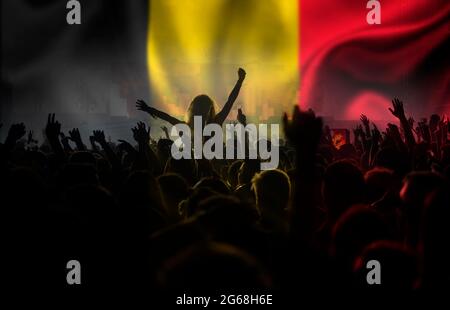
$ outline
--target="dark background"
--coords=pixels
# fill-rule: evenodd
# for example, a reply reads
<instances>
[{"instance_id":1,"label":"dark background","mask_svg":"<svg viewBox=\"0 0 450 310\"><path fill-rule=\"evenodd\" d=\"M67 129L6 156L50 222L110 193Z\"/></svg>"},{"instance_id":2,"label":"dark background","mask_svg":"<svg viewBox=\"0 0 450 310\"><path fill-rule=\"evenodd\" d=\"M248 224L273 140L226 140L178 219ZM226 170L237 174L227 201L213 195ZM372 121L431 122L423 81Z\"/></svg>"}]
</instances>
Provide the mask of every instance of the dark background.
<instances>
[{"instance_id":1,"label":"dark background","mask_svg":"<svg viewBox=\"0 0 450 310\"><path fill-rule=\"evenodd\" d=\"M146 47L148 0L123 1L119 0L98 0L80 1L82 25L67 25L66 16L69 11L66 7L67 0L1 0L1 94L0 121L6 129L13 122L24 121L29 129L35 129L38 139L45 122L47 113L54 112L62 122L64 131L72 127L79 127L81 131L87 133L95 127L103 127L113 135L123 127L130 128L127 123L129 114L133 115L132 105L137 98L148 98L148 80L146 62ZM2 139L6 133L3 129L0 133Z\"/></svg>"}]
</instances>

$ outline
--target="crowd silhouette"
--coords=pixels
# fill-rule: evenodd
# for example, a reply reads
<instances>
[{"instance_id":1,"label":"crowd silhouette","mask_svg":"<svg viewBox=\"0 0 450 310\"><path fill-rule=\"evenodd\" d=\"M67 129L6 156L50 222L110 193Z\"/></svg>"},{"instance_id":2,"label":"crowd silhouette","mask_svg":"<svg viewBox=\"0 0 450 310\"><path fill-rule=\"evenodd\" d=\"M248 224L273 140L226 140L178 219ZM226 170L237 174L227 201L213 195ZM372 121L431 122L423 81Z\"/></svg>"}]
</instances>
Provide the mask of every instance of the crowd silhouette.
<instances>
[{"instance_id":1,"label":"crowd silhouette","mask_svg":"<svg viewBox=\"0 0 450 310\"><path fill-rule=\"evenodd\" d=\"M398 119L399 126L390 123L384 131L380 130L365 116L361 115L361 124L353 130L354 139L338 149L333 144L330 130L312 110L303 111L297 105L290 116L282 116L284 139L280 143L280 164L278 169L261 171L259 159L216 160L172 159L170 151L172 143L168 135L156 141L150 138L152 127L140 121L132 130L134 141L107 142L103 130L94 131L88 139L82 137L76 128L64 134L55 114L48 115L44 141L36 141L22 122L12 125L1 148L1 172L2 226L7 228L4 256L8 259L15 285L67 286L65 275L67 260L78 259L82 267L82 282L85 287L131 286L164 289L266 289L295 290L300 288L314 290L409 290L448 289L450 285L449 251L450 187L450 146L448 138L448 119L435 115L417 122L407 116L402 102L395 98L389 112ZM223 124L233 106L245 77L245 71L240 68L237 83L223 109L216 114L213 100L205 95L196 96L189 107L186 123L190 125L192 116L202 115L206 123ZM367 281L367 261L376 259L382 266L381 285L370 285ZM138 100L136 107L173 125L181 121ZM245 115L240 111L237 121L245 123Z\"/></svg>"}]
</instances>

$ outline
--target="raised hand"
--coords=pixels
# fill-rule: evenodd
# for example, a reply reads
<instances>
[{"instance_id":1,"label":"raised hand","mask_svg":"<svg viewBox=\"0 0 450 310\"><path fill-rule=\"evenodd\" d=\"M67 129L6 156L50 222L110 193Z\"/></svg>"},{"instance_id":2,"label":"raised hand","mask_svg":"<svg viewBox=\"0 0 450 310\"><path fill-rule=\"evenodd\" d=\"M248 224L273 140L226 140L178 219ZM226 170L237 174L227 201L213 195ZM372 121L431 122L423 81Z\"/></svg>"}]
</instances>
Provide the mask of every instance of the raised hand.
<instances>
[{"instance_id":1,"label":"raised hand","mask_svg":"<svg viewBox=\"0 0 450 310\"><path fill-rule=\"evenodd\" d=\"M293 116L290 122L286 113L284 115L283 119L284 131L287 138L295 145L300 148L300 152L311 151L310 148L312 148L314 152L320 140L322 133L322 120L320 117L316 117L314 112L311 109L307 111L300 111L299 107L295 106L293 110Z\"/></svg>"},{"instance_id":2,"label":"raised hand","mask_svg":"<svg viewBox=\"0 0 450 310\"><path fill-rule=\"evenodd\" d=\"M393 108L389 108L389 110L393 115L399 119L405 118L405 114L404 109L403 102L398 99L399 98L395 98L392 100Z\"/></svg>"},{"instance_id":3,"label":"raised hand","mask_svg":"<svg viewBox=\"0 0 450 310\"><path fill-rule=\"evenodd\" d=\"M371 137L370 122L366 115L362 114L360 116L360 120L362 123L364 127L365 131L365 135L368 139L369 138Z\"/></svg>"},{"instance_id":4,"label":"raised hand","mask_svg":"<svg viewBox=\"0 0 450 310\"><path fill-rule=\"evenodd\" d=\"M51 147L53 151L61 162L66 160L66 155L59 139L59 138L61 131L61 124L57 121L55 119L55 114L53 113L54 114L49 114L45 130L45 134Z\"/></svg>"},{"instance_id":5,"label":"raised hand","mask_svg":"<svg viewBox=\"0 0 450 310\"><path fill-rule=\"evenodd\" d=\"M150 139L150 125L147 131L146 126L143 122L138 122L136 127L132 128L132 130L134 139L139 143L148 143Z\"/></svg>"},{"instance_id":6,"label":"raised hand","mask_svg":"<svg viewBox=\"0 0 450 310\"><path fill-rule=\"evenodd\" d=\"M48 115L48 119L47 124L45 129L45 133L46 135L49 140L57 140L59 136L61 128L61 124L57 121L55 119L55 115L54 113Z\"/></svg>"},{"instance_id":7,"label":"raised hand","mask_svg":"<svg viewBox=\"0 0 450 310\"><path fill-rule=\"evenodd\" d=\"M409 151L412 152L416 143L413 133L413 131L409 123L407 118L406 118L404 109L403 102L397 98L392 99L393 109L389 108L389 109L393 115L399 119L404 135L405 141Z\"/></svg>"},{"instance_id":8,"label":"raised hand","mask_svg":"<svg viewBox=\"0 0 450 310\"><path fill-rule=\"evenodd\" d=\"M245 114L242 113L242 109L240 108L239 107L237 117L237 121L243 125L246 126L246 118Z\"/></svg>"},{"instance_id":9,"label":"raised hand","mask_svg":"<svg viewBox=\"0 0 450 310\"><path fill-rule=\"evenodd\" d=\"M149 113L152 117L156 118L156 115L154 113L154 109L151 107L144 101L140 99L136 101L136 108L141 111L143 111Z\"/></svg>"},{"instance_id":10,"label":"raised hand","mask_svg":"<svg viewBox=\"0 0 450 310\"><path fill-rule=\"evenodd\" d=\"M369 126L370 122L366 115L362 114L361 113L360 120L364 126Z\"/></svg>"},{"instance_id":11,"label":"raised hand","mask_svg":"<svg viewBox=\"0 0 450 310\"><path fill-rule=\"evenodd\" d=\"M67 152L72 152L72 149L69 143L70 138L66 136L62 131L60 134L60 136L61 144L63 145L63 149Z\"/></svg>"},{"instance_id":12,"label":"raised hand","mask_svg":"<svg viewBox=\"0 0 450 310\"><path fill-rule=\"evenodd\" d=\"M136 105L137 109L143 111L147 112L148 111L150 107L148 106L146 102L140 99L136 101Z\"/></svg>"},{"instance_id":13,"label":"raised hand","mask_svg":"<svg viewBox=\"0 0 450 310\"><path fill-rule=\"evenodd\" d=\"M82 141L82 139L78 128L75 128L69 131L69 137L76 145L79 151L80 150L85 150L85 147Z\"/></svg>"},{"instance_id":14,"label":"raised hand","mask_svg":"<svg viewBox=\"0 0 450 310\"><path fill-rule=\"evenodd\" d=\"M95 142L96 142L93 135L90 135L89 138L90 143L91 147L91 150L95 151L93 152L98 152L99 150Z\"/></svg>"},{"instance_id":15,"label":"raised hand","mask_svg":"<svg viewBox=\"0 0 450 310\"><path fill-rule=\"evenodd\" d=\"M104 131L100 130L94 130L93 133L92 137L94 141L100 143L98 144L102 145L106 144L106 140L105 136Z\"/></svg>"},{"instance_id":16,"label":"raised hand","mask_svg":"<svg viewBox=\"0 0 450 310\"><path fill-rule=\"evenodd\" d=\"M60 132L59 137L60 135L60 138L63 143L68 142L70 138L66 136L63 132Z\"/></svg>"},{"instance_id":17,"label":"raised hand","mask_svg":"<svg viewBox=\"0 0 450 310\"><path fill-rule=\"evenodd\" d=\"M81 136L78 128L73 128L75 129L69 130L69 139L78 144L79 143L81 142Z\"/></svg>"},{"instance_id":18,"label":"raised hand","mask_svg":"<svg viewBox=\"0 0 450 310\"><path fill-rule=\"evenodd\" d=\"M239 80L244 80L246 76L246 72L243 68L239 68L238 70L238 74Z\"/></svg>"},{"instance_id":19,"label":"raised hand","mask_svg":"<svg viewBox=\"0 0 450 310\"><path fill-rule=\"evenodd\" d=\"M20 124L14 124L10 127L7 138L7 141L14 143L16 142L23 137L26 133L25 126L23 123L18 123Z\"/></svg>"}]
</instances>

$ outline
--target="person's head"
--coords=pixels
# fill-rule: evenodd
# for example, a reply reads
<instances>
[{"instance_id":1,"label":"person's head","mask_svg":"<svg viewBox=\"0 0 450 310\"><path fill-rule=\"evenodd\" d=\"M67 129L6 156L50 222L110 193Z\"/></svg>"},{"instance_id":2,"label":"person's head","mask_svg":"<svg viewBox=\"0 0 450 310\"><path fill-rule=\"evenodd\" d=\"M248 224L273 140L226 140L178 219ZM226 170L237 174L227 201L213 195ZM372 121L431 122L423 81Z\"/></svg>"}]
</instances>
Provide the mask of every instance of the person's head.
<instances>
[{"instance_id":1,"label":"person's head","mask_svg":"<svg viewBox=\"0 0 450 310\"><path fill-rule=\"evenodd\" d=\"M174 218L179 218L180 216L178 208L179 203L183 200L186 199L189 193L189 186L185 179L179 175L174 173L167 173L169 174L164 174L158 177L158 182L161 189L162 195L167 206L169 215Z\"/></svg>"},{"instance_id":2,"label":"person's head","mask_svg":"<svg viewBox=\"0 0 450 310\"><path fill-rule=\"evenodd\" d=\"M325 159L325 164L327 165L332 162L333 162L334 156L335 151L334 153L333 147L327 144L321 144L323 145L319 145L317 152L319 154ZM295 151L294 154L295 156Z\"/></svg>"},{"instance_id":3,"label":"person's head","mask_svg":"<svg viewBox=\"0 0 450 310\"><path fill-rule=\"evenodd\" d=\"M432 159L429 150L430 147L428 142L423 141L421 142L416 144L414 149L412 161L414 165L412 170L419 171L424 171L429 170L431 166L430 164Z\"/></svg>"},{"instance_id":4,"label":"person's head","mask_svg":"<svg viewBox=\"0 0 450 310\"><path fill-rule=\"evenodd\" d=\"M367 188L367 197L370 202L374 202L382 198L386 192L394 188L401 182L397 182L397 179L392 170L385 168L379 167L375 167L365 173L364 177Z\"/></svg>"},{"instance_id":5,"label":"person's head","mask_svg":"<svg viewBox=\"0 0 450 310\"><path fill-rule=\"evenodd\" d=\"M332 233L332 242L331 253L337 258L339 262L344 263L347 268L351 266L354 260L366 246L375 241L382 240L390 240L393 238L390 228L380 215L375 210L363 205L355 205L349 209L339 218L334 226Z\"/></svg>"},{"instance_id":6,"label":"person's head","mask_svg":"<svg viewBox=\"0 0 450 310\"><path fill-rule=\"evenodd\" d=\"M123 216L126 225L137 233L143 233L147 234L160 228L164 225L166 212L164 203L159 185L152 173L145 171L135 171L129 175L122 187L119 199L120 205L120 211Z\"/></svg>"},{"instance_id":7,"label":"person's head","mask_svg":"<svg viewBox=\"0 0 450 310\"><path fill-rule=\"evenodd\" d=\"M443 167L450 165L450 143L449 145L448 143L441 147L441 163Z\"/></svg>"},{"instance_id":8,"label":"person's head","mask_svg":"<svg viewBox=\"0 0 450 310\"><path fill-rule=\"evenodd\" d=\"M158 157L163 165L164 166L169 158L171 157L171 147L173 143L173 141L169 139L159 139L157 143L157 153Z\"/></svg>"},{"instance_id":9,"label":"person's head","mask_svg":"<svg viewBox=\"0 0 450 310\"><path fill-rule=\"evenodd\" d=\"M436 129L440 121L440 116L437 114L433 114L430 116L429 125L430 129L432 130Z\"/></svg>"},{"instance_id":10,"label":"person's head","mask_svg":"<svg viewBox=\"0 0 450 310\"><path fill-rule=\"evenodd\" d=\"M213 100L208 96L204 94L195 97L191 102L188 108L187 115L187 122L192 129L194 122L194 116L201 116L203 124L204 126L208 122L213 120L215 116L215 105Z\"/></svg>"},{"instance_id":11,"label":"person's head","mask_svg":"<svg viewBox=\"0 0 450 310\"><path fill-rule=\"evenodd\" d=\"M180 215L184 218L192 217L205 210L200 209L199 206L202 201L207 199L215 195L219 194L207 187L200 187L192 190L187 198L180 202L178 207Z\"/></svg>"},{"instance_id":12,"label":"person's head","mask_svg":"<svg viewBox=\"0 0 450 310\"><path fill-rule=\"evenodd\" d=\"M166 289L172 289L176 288L183 289L187 288L198 289L240 289L266 288L270 286L270 280L266 273L257 260L245 252L237 248L230 245L217 243L207 243L194 245L183 250L173 257L166 260L163 265L159 270L158 277L158 281L160 286Z\"/></svg>"},{"instance_id":13,"label":"person's head","mask_svg":"<svg viewBox=\"0 0 450 310\"><path fill-rule=\"evenodd\" d=\"M402 153L395 148L391 146L385 146L380 149L375 156L374 161L374 166L384 167L392 170L396 172L397 174L402 175L409 169L408 162L405 158L405 154Z\"/></svg>"},{"instance_id":14,"label":"person's head","mask_svg":"<svg viewBox=\"0 0 450 310\"><path fill-rule=\"evenodd\" d=\"M64 196L64 201L67 207L68 207L81 217L83 221L82 225L84 229L90 233L94 232L97 234L105 234L114 231L115 227L115 222L118 210L116 202L112 195L104 188L97 185L84 184L82 185L77 185L67 190Z\"/></svg>"},{"instance_id":15,"label":"person's head","mask_svg":"<svg viewBox=\"0 0 450 310\"><path fill-rule=\"evenodd\" d=\"M258 217L257 212L253 205L242 201L235 197L228 195L224 195L216 193L198 202L197 210L202 212L198 212L198 222L202 224L205 229L217 238L223 240L237 233L240 239L244 239L246 237L239 232L250 229L256 222Z\"/></svg>"},{"instance_id":16,"label":"person's head","mask_svg":"<svg viewBox=\"0 0 450 310\"><path fill-rule=\"evenodd\" d=\"M235 160L228 168L227 173L228 183L231 189L233 190L237 187L238 183L238 174L240 167L242 164L242 160Z\"/></svg>"},{"instance_id":17,"label":"person's head","mask_svg":"<svg viewBox=\"0 0 450 310\"><path fill-rule=\"evenodd\" d=\"M72 186L86 184L99 185L99 179L97 171L94 165L90 164L74 163L69 163L64 166L58 177L58 186L64 188L69 188Z\"/></svg>"},{"instance_id":18,"label":"person's head","mask_svg":"<svg viewBox=\"0 0 450 310\"><path fill-rule=\"evenodd\" d=\"M400 191L400 197L403 203L403 213L406 226L406 233L407 241L412 245L417 245L420 219L422 215L426 197L443 184L445 179L440 175L435 173L422 171L423 172L413 172L407 175L404 180L403 185Z\"/></svg>"},{"instance_id":19,"label":"person's head","mask_svg":"<svg viewBox=\"0 0 450 310\"><path fill-rule=\"evenodd\" d=\"M188 183L192 185L196 181L198 176L198 172L197 161L193 159L174 159L173 157L169 157L166 163L164 173L176 173L182 176Z\"/></svg>"},{"instance_id":20,"label":"person's head","mask_svg":"<svg viewBox=\"0 0 450 310\"><path fill-rule=\"evenodd\" d=\"M193 188L195 189L200 188L208 188L218 193L226 195L230 193L230 189L228 187L225 183L225 182L220 179L216 177L207 177L203 178L195 184Z\"/></svg>"},{"instance_id":21,"label":"person's head","mask_svg":"<svg viewBox=\"0 0 450 310\"><path fill-rule=\"evenodd\" d=\"M25 154L27 161L28 166L42 175L44 174L48 166L48 161L47 157L43 152L39 151L30 151Z\"/></svg>"},{"instance_id":22,"label":"person's head","mask_svg":"<svg viewBox=\"0 0 450 310\"><path fill-rule=\"evenodd\" d=\"M404 178L403 182L403 186L400 192L400 196L403 202L407 205L416 205L418 204L423 205L425 199L428 194L440 186L444 183L444 179L441 175L431 172L419 171L421 172L413 172L409 174Z\"/></svg>"},{"instance_id":23,"label":"person's head","mask_svg":"<svg viewBox=\"0 0 450 310\"><path fill-rule=\"evenodd\" d=\"M44 179L35 171L29 168L15 168L11 170L2 171L0 182L0 196L5 205L1 206L3 211L17 213L28 216L31 218L36 214L41 211L47 201L47 186Z\"/></svg>"},{"instance_id":24,"label":"person's head","mask_svg":"<svg viewBox=\"0 0 450 310\"><path fill-rule=\"evenodd\" d=\"M97 162L95 157L91 152L83 151L79 151L72 153L69 159L70 164L71 163L78 164L89 164L95 167Z\"/></svg>"},{"instance_id":25,"label":"person's head","mask_svg":"<svg viewBox=\"0 0 450 310\"><path fill-rule=\"evenodd\" d=\"M349 161L342 160L332 163L326 170L322 190L324 201L327 208L328 214L331 219L336 219L346 210L354 204L360 203L364 202L365 190L365 185L362 173L356 166Z\"/></svg>"},{"instance_id":26,"label":"person's head","mask_svg":"<svg viewBox=\"0 0 450 310\"><path fill-rule=\"evenodd\" d=\"M450 164L446 166L444 170L444 176L446 177L447 181L450 181Z\"/></svg>"},{"instance_id":27,"label":"person's head","mask_svg":"<svg viewBox=\"0 0 450 310\"><path fill-rule=\"evenodd\" d=\"M337 150L336 155L338 159L354 159L358 158L357 150L356 149L353 144L347 143L345 144L344 144Z\"/></svg>"},{"instance_id":28,"label":"person's head","mask_svg":"<svg viewBox=\"0 0 450 310\"><path fill-rule=\"evenodd\" d=\"M240 185L249 184L256 173L260 171L260 161L255 159L254 160L250 159L251 160L245 160L241 165L238 172L238 184Z\"/></svg>"},{"instance_id":29,"label":"person's head","mask_svg":"<svg viewBox=\"0 0 450 310\"><path fill-rule=\"evenodd\" d=\"M252 184L256 199L256 204L263 220L269 222L281 220L284 216L289 203L291 190L291 186L289 177L285 172L275 169L277 170L268 170L255 174L252 180Z\"/></svg>"},{"instance_id":30,"label":"person's head","mask_svg":"<svg viewBox=\"0 0 450 310\"><path fill-rule=\"evenodd\" d=\"M446 266L450 258L449 244L450 236L450 230L448 224L450 216L450 188L448 184L444 185L427 196L425 203L425 207L421 217L421 230L419 248L424 264L423 282L422 286L428 289L437 288L441 289L450 287L448 280L450 275L450 271Z\"/></svg>"}]
</instances>

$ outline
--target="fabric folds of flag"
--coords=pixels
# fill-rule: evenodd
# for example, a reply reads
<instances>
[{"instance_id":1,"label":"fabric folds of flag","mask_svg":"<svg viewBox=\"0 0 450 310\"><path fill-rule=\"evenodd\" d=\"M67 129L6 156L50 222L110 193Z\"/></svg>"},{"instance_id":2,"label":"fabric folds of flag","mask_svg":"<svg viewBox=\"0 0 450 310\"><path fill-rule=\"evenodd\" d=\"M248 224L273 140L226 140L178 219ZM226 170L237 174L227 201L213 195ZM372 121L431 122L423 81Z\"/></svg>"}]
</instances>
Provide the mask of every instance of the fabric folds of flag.
<instances>
[{"instance_id":1,"label":"fabric folds of flag","mask_svg":"<svg viewBox=\"0 0 450 310\"><path fill-rule=\"evenodd\" d=\"M369 10L365 8L366 1L353 1L301 0L301 48L300 52L301 66L300 104L304 107L311 107L320 113L343 119L358 119L361 112L373 119L386 119L391 116L386 112L392 97L399 97L404 100L409 112L418 116L423 116L429 113L450 113L449 73L449 57L450 3L445 0L415 0L381 1L381 25L369 25L366 20L366 15Z\"/></svg>"},{"instance_id":2,"label":"fabric folds of flag","mask_svg":"<svg viewBox=\"0 0 450 310\"><path fill-rule=\"evenodd\" d=\"M370 9L366 8L367 1L299 0L151 0L150 8L147 52L151 90L155 103L176 115L183 115L187 104L194 95L204 93L211 95L219 104L224 101L235 77L233 70L239 66L247 68L249 76L237 105L243 105L247 114L262 120L279 115L293 104L298 103L305 108L311 107L321 114L339 119L356 119L363 112L373 119L385 120L390 118L387 108L392 97L402 97L411 113L419 115L434 112L450 112L448 59L449 49L448 33L449 29L450 3L445 0L415 0L381 1L381 25L369 25L365 18Z\"/></svg>"}]
</instances>

